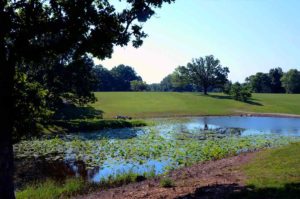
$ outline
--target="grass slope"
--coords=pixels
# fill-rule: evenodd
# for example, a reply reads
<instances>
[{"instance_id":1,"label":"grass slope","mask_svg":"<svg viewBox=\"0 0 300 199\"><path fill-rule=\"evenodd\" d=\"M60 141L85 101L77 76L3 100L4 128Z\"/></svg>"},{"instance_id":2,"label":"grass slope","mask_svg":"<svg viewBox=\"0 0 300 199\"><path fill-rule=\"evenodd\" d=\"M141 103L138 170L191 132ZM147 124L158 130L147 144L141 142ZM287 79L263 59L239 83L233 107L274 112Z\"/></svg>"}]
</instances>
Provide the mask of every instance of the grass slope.
<instances>
[{"instance_id":1,"label":"grass slope","mask_svg":"<svg viewBox=\"0 0 300 199\"><path fill-rule=\"evenodd\" d=\"M244 199L245 198L300 198L300 143L294 143L281 148L275 149L271 149L267 150L257 153L257 156L249 163L242 168L246 174L247 178L246 182L249 187L251 187L250 192L249 190L241 193Z\"/></svg>"},{"instance_id":2,"label":"grass slope","mask_svg":"<svg viewBox=\"0 0 300 199\"><path fill-rule=\"evenodd\" d=\"M95 92L98 101L90 106L94 107L94 108L103 112L105 118L111 118L117 115L128 115L136 118L151 117L177 116L190 115L226 115L235 114L239 112L273 113L300 114L300 94L253 94L253 100L249 103L245 103L236 101L225 95L215 93L205 96L200 93L189 93L167 92Z\"/></svg>"}]
</instances>

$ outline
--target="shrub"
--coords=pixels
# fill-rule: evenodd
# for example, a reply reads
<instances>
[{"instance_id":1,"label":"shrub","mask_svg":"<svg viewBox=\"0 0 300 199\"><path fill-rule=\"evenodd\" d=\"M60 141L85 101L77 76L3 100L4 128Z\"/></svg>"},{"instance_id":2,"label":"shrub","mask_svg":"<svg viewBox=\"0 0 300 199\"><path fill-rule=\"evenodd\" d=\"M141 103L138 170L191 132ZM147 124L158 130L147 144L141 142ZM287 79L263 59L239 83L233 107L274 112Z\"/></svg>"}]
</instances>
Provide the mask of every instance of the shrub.
<instances>
[{"instance_id":1,"label":"shrub","mask_svg":"<svg viewBox=\"0 0 300 199\"><path fill-rule=\"evenodd\" d=\"M165 177L161 179L160 182L160 186L165 188L169 188L174 186L174 184L172 180L172 179Z\"/></svg>"},{"instance_id":2,"label":"shrub","mask_svg":"<svg viewBox=\"0 0 300 199\"><path fill-rule=\"evenodd\" d=\"M251 89L248 87L244 85L241 85L241 84L237 82L233 84L230 89L230 95L231 95L233 99L240 101L246 102L247 101L251 98L252 94L251 93Z\"/></svg>"}]
</instances>

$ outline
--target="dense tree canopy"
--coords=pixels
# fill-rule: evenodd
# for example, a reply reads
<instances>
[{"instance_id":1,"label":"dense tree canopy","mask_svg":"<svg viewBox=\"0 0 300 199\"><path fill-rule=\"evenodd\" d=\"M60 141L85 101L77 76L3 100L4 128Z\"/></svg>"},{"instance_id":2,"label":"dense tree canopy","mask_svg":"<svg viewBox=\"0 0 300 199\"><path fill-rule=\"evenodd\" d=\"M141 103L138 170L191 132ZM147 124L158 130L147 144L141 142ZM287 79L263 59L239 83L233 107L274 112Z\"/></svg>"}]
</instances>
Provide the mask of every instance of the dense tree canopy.
<instances>
[{"instance_id":1,"label":"dense tree canopy","mask_svg":"<svg viewBox=\"0 0 300 199\"><path fill-rule=\"evenodd\" d=\"M131 87L131 91L146 91L148 90L148 86L146 82L139 80L134 80L130 82Z\"/></svg>"},{"instance_id":2,"label":"dense tree canopy","mask_svg":"<svg viewBox=\"0 0 300 199\"><path fill-rule=\"evenodd\" d=\"M271 92L274 93L281 93L285 92L285 90L282 86L282 84L281 79L284 73L283 72L281 68L280 67L271 69L270 68L269 75L271 82L270 84L271 88Z\"/></svg>"},{"instance_id":3,"label":"dense tree canopy","mask_svg":"<svg viewBox=\"0 0 300 199\"><path fill-rule=\"evenodd\" d=\"M93 91L112 91L114 81L113 83L113 79L114 80L112 75L110 71L106 68L101 65L98 65L94 67L93 72L96 79L96 83L94 84Z\"/></svg>"},{"instance_id":4,"label":"dense tree canopy","mask_svg":"<svg viewBox=\"0 0 300 199\"><path fill-rule=\"evenodd\" d=\"M113 88L114 91L130 91L131 86L130 83L130 82L135 80L140 81L142 81L142 78L136 74L135 70L132 67L123 65L119 65L111 69L111 71L110 71L112 75L114 83Z\"/></svg>"},{"instance_id":5,"label":"dense tree canopy","mask_svg":"<svg viewBox=\"0 0 300 199\"><path fill-rule=\"evenodd\" d=\"M214 58L214 56L210 55L211 56L201 57L197 59L193 59L192 62L187 64L187 66L183 67L179 67L177 71L177 75L183 79L186 79L193 84L199 88L201 88L205 95L206 94L207 94L209 88L211 87L218 88L216 87L221 87L222 88L227 81L227 77L230 70L226 67L222 67L219 60Z\"/></svg>"},{"instance_id":6,"label":"dense tree canopy","mask_svg":"<svg viewBox=\"0 0 300 199\"><path fill-rule=\"evenodd\" d=\"M260 93L270 93L271 91L271 79L268 74L263 73L259 72L254 75L251 76L246 79L246 82L249 83L250 86L253 91L253 92Z\"/></svg>"},{"instance_id":7,"label":"dense tree canopy","mask_svg":"<svg viewBox=\"0 0 300 199\"><path fill-rule=\"evenodd\" d=\"M1 0L0 5L0 86L1 90L0 103L0 108L4 117L3 123L0 128L1 133L0 142L0 198L14 198L14 191L12 182L13 164L12 141L12 133L14 122L16 118L15 110L16 106L16 101L14 95L14 81L16 73L16 69L26 69L28 67L42 67L42 71L47 71L47 69L58 66L59 70L69 66L72 73L70 78L81 78L77 70L78 65L82 67L79 71L86 70L85 66L81 66L84 58L91 55L103 59L112 55L114 45L124 46L132 39L133 46L137 47L142 44L142 39L147 36L142 30L142 26L135 21L144 22L154 14L153 8L159 7L165 2L171 3L174 0L145 0L141 1L127 0L129 6L120 12L116 11L109 1L105 0L51 0L47 1L35 0ZM77 102L81 102L82 98L80 96L86 94L86 89L76 89L75 98L73 93L69 97ZM74 89L78 82L67 83L67 87ZM52 68L46 76L51 81ZM52 80L56 83L55 74ZM64 95L69 95L69 94L63 91ZM86 80L82 79L79 82Z\"/></svg>"},{"instance_id":8,"label":"dense tree canopy","mask_svg":"<svg viewBox=\"0 0 300 199\"><path fill-rule=\"evenodd\" d=\"M287 93L300 93L300 71L299 71L295 69L292 69L283 75L282 80L283 87L284 87Z\"/></svg>"}]
</instances>

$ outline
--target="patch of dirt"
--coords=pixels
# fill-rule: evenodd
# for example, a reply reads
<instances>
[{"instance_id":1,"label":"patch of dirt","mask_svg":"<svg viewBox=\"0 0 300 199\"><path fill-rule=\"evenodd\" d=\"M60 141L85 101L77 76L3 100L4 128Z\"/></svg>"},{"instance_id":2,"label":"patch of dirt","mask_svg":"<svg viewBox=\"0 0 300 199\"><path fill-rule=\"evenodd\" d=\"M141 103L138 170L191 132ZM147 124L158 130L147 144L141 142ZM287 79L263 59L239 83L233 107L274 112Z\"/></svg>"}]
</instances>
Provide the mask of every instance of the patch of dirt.
<instances>
[{"instance_id":1,"label":"patch of dirt","mask_svg":"<svg viewBox=\"0 0 300 199\"><path fill-rule=\"evenodd\" d=\"M105 190L77 197L77 199L129 199L133 198L140 199L144 198L155 199L160 199L179 198L183 199L188 198L227 198L230 194L241 191L245 189L244 185L245 177L243 173L238 168L242 165L248 162L254 157L255 152L247 153L236 156L214 161L210 161L194 165L190 167L182 168L171 172L167 175L174 182L175 186L170 188L164 188L160 186L160 179L158 178L147 180L141 182L128 184L121 187Z\"/></svg>"}]
</instances>

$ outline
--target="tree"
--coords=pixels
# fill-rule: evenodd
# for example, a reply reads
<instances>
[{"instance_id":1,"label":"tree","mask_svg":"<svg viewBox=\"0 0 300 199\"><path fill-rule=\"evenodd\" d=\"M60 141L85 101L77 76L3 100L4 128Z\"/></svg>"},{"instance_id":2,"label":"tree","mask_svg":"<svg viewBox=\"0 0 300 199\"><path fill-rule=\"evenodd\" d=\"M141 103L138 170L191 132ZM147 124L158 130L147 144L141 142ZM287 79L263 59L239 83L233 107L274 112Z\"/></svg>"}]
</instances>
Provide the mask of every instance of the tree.
<instances>
[{"instance_id":1,"label":"tree","mask_svg":"<svg viewBox=\"0 0 300 199\"><path fill-rule=\"evenodd\" d=\"M171 75L171 82L173 90L174 91L180 92L187 91L193 91L195 90L193 86L186 77L181 75L180 70L180 68L183 66L180 66L175 69L175 70Z\"/></svg>"},{"instance_id":2,"label":"tree","mask_svg":"<svg viewBox=\"0 0 300 199\"><path fill-rule=\"evenodd\" d=\"M238 101L242 101L244 102L248 101L251 97L252 93L251 95L251 89L246 85L241 85L241 84L237 82L233 84L232 83L229 94L233 97L232 98Z\"/></svg>"},{"instance_id":3,"label":"tree","mask_svg":"<svg viewBox=\"0 0 300 199\"><path fill-rule=\"evenodd\" d=\"M113 84L113 90L116 91L130 91L130 82L134 80L141 81L142 81L142 77L138 76L133 67L123 65L119 65L119 66L112 68L111 71L110 71L114 81Z\"/></svg>"},{"instance_id":4,"label":"tree","mask_svg":"<svg viewBox=\"0 0 300 199\"><path fill-rule=\"evenodd\" d=\"M281 68L279 66L278 68L274 68L270 70L268 75L269 75L271 82L270 81L271 92L274 93L284 93L285 91L283 87L282 86L281 79L283 75L283 72Z\"/></svg>"},{"instance_id":5,"label":"tree","mask_svg":"<svg viewBox=\"0 0 300 199\"><path fill-rule=\"evenodd\" d=\"M163 79L160 83L160 87L161 91L173 91L174 87L173 89L172 79L172 75L170 74L168 75L164 78Z\"/></svg>"},{"instance_id":6,"label":"tree","mask_svg":"<svg viewBox=\"0 0 300 199\"><path fill-rule=\"evenodd\" d=\"M283 75L283 76L281 80L284 87L287 93L300 93L300 71L299 71L295 69L292 69Z\"/></svg>"},{"instance_id":7,"label":"tree","mask_svg":"<svg viewBox=\"0 0 300 199\"><path fill-rule=\"evenodd\" d=\"M51 0L47 1L33 0L2 0L0 3L0 66L0 108L3 118L0 127L0 198L15 198L12 178L13 174L13 159L12 134L14 122L16 117L14 91L14 78L16 73L16 69L26 67L26 65L43 65L44 61L53 60L59 60L59 62L66 64L79 60L85 56L90 54L101 59L111 56L114 45L125 46L133 36L132 44L136 47L142 45L143 40L146 36L141 27L136 21L144 22L150 18L154 13L153 8L160 7L165 2L171 3L174 0L147 0L139 1L127 0L130 6L122 11L118 13L109 2L105 0L88 0L84 1L78 0Z\"/></svg>"},{"instance_id":8,"label":"tree","mask_svg":"<svg viewBox=\"0 0 300 199\"><path fill-rule=\"evenodd\" d=\"M229 82L226 82L224 86L223 91L225 94L230 95L231 90L232 86L232 82L231 81L227 81Z\"/></svg>"},{"instance_id":9,"label":"tree","mask_svg":"<svg viewBox=\"0 0 300 199\"><path fill-rule=\"evenodd\" d=\"M27 75L18 71L15 77L14 93L13 95L15 99L15 109L18 110L18 114L17 114L14 122L13 137L14 142L18 141L21 137L27 137L38 134L42 124L45 124L54 113L48 107L47 100L47 96L49 96L49 92L46 88L45 90L42 85L35 81L31 82L28 78Z\"/></svg>"},{"instance_id":10,"label":"tree","mask_svg":"<svg viewBox=\"0 0 300 199\"><path fill-rule=\"evenodd\" d=\"M148 90L148 86L146 82L137 80L134 80L130 82L132 92L133 91L144 91Z\"/></svg>"},{"instance_id":11,"label":"tree","mask_svg":"<svg viewBox=\"0 0 300 199\"><path fill-rule=\"evenodd\" d=\"M186 67L180 67L178 70L178 74L184 78L188 79L191 83L198 87L202 89L204 94L207 95L207 94L209 87L213 87L216 88L221 87L221 89L228 80L227 78L229 71L230 70L226 67L222 67L219 60L215 59L213 55L209 55L211 56L201 57L197 59L193 59L191 63L188 63Z\"/></svg>"},{"instance_id":12,"label":"tree","mask_svg":"<svg viewBox=\"0 0 300 199\"><path fill-rule=\"evenodd\" d=\"M112 75L109 70L105 68L101 65L99 65L94 67L93 72L96 79L96 83L94 86L93 90L96 91L112 91L113 89L113 84L114 80Z\"/></svg>"},{"instance_id":13,"label":"tree","mask_svg":"<svg viewBox=\"0 0 300 199\"><path fill-rule=\"evenodd\" d=\"M251 77L246 78L246 81L250 86L253 92L258 93L270 93L271 91L271 79L268 74L263 73L259 72L254 75L250 76Z\"/></svg>"},{"instance_id":14,"label":"tree","mask_svg":"<svg viewBox=\"0 0 300 199\"><path fill-rule=\"evenodd\" d=\"M161 87L160 83L153 83L148 85L150 91L155 91L153 92L161 91Z\"/></svg>"}]
</instances>

